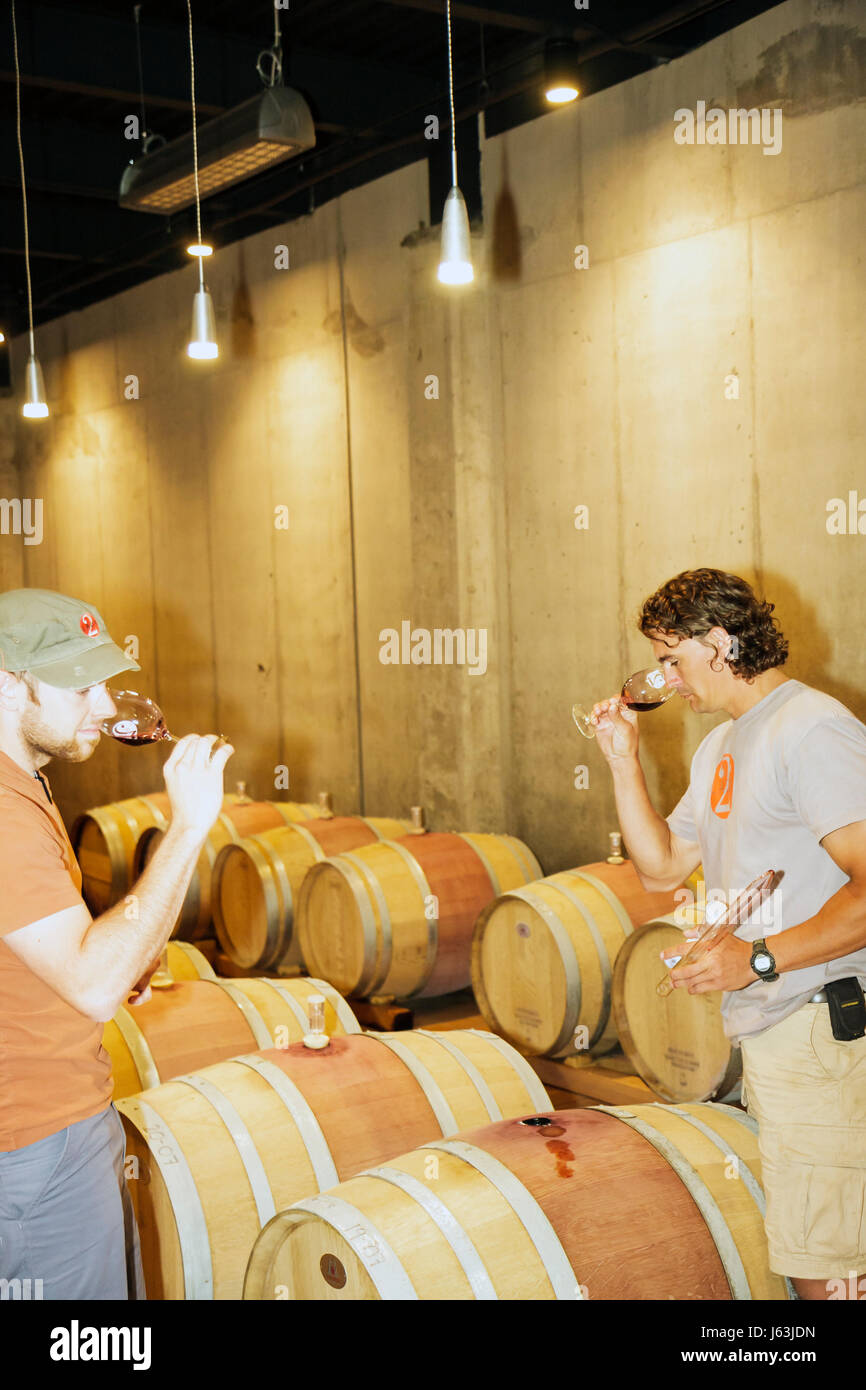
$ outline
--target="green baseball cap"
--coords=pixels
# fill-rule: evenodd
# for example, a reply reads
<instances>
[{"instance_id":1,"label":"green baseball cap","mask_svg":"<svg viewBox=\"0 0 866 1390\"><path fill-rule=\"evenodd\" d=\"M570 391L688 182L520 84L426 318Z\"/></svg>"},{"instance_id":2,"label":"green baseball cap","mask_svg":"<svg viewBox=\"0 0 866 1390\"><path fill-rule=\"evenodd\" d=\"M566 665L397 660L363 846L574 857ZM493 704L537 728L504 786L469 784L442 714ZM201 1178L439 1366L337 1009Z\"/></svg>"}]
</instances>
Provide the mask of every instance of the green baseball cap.
<instances>
[{"instance_id":1,"label":"green baseball cap","mask_svg":"<svg viewBox=\"0 0 866 1390\"><path fill-rule=\"evenodd\" d=\"M111 639L101 614L92 606L54 591L35 589L19 589L0 594L0 668L10 673L31 672L41 681L58 688L79 689L102 682L124 671L140 671L140 666L128 657Z\"/></svg>"}]
</instances>

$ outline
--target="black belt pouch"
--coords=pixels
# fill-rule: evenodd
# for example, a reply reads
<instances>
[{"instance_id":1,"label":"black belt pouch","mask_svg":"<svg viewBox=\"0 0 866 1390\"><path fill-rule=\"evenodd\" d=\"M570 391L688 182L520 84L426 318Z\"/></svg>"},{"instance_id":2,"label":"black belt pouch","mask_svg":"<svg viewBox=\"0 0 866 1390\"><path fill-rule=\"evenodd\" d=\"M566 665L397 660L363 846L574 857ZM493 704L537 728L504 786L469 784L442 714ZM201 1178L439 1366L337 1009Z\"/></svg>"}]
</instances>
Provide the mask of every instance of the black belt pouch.
<instances>
[{"instance_id":1,"label":"black belt pouch","mask_svg":"<svg viewBox=\"0 0 866 1390\"><path fill-rule=\"evenodd\" d=\"M832 1029L834 1038L841 1041L852 1041L866 1035L866 1003L862 987L856 977L849 977L829 983L824 987L827 995Z\"/></svg>"}]
</instances>

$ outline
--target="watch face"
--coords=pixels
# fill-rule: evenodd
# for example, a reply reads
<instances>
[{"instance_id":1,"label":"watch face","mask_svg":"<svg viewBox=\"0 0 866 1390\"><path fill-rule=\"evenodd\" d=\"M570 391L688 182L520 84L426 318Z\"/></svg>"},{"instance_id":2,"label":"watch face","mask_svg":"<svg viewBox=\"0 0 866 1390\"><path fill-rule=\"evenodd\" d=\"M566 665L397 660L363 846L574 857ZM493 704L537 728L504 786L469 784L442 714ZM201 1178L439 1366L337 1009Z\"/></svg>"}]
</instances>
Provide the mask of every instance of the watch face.
<instances>
[{"instance_id":1,"label":"watch face","mask_svg":"<svg viewBox=\"0 0 866 1390\"><path fill-rule=\"evenodd\" d=\"M754 957L753 968L759 972L765 972L770 970L771 966L770 958L766 954L760 953Z\"/></svg>"}]
</instances>

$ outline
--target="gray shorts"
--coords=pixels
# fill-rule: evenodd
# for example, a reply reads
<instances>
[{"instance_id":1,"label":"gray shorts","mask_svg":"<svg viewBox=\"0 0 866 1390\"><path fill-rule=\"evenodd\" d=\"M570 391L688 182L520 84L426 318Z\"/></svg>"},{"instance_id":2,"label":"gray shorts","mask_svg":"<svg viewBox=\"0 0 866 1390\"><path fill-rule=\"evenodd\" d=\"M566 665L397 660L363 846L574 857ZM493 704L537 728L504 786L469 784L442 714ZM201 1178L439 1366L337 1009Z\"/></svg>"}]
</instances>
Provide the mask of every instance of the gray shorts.
<instances>
[{"instance_id":1,"label":"gray shorts","mask_svg":"<svg viewBox=\"0 0 866 1390\"><path fill-rule=\"evenodd\" d=\"M112 1103L108 1109L20 1149L0 1152L0 1297L84 1300L121 1300L146 1298L136 1222L124 1175L125 1135L119 1114Z\"/></svg>"}]
</instances>

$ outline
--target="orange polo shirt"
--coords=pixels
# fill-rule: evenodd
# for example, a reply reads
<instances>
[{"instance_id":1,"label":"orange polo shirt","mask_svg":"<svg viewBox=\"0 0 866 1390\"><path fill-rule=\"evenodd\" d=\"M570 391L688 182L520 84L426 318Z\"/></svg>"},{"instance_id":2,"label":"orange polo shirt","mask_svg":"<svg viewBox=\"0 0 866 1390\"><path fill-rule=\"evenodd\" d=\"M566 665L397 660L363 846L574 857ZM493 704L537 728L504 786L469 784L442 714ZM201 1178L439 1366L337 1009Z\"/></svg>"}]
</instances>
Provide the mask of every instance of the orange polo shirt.
<instances>
[{"instance_id":1,"label":"orange polo shirt","mask_svg":"<svg viewBox=\"0 0 866 1390\"><path fill-rule=\"evenodd\" d=\"M10 949L4 938L21 928L61 910L82 904L81 874L60 815L42 782L0 751L0 1152L22 1148L107 1108L112 1098L111 1063L101 1044L103 1027L67 1003Z\"/></svg>"}]
</instances>

